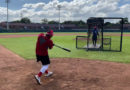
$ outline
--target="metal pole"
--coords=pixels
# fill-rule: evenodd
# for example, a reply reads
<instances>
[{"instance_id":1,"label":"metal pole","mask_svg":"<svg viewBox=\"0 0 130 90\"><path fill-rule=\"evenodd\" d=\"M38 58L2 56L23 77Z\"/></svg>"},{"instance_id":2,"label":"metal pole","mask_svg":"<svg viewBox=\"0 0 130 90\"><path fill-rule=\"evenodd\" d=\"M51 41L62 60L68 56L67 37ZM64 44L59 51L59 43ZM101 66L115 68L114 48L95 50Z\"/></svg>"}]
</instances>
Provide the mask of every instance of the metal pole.
<instances>
[{"instance_id":1,"label":"metal pole","mask_svg":"<svg viewBox=\"0 0 130 90\"><path fill-rule=\"evenodd\" d=\"M8 18L9 20L8 15L8 6L9 0L6 0L7 6L7 30L9 30L9 27Z\"/></svg>"},{"instance_id":2,"label":"metal pole","mask_svg":"<svg viewBox=\"0 0 130 90\"><path fill-rule=\"evenodd\" d=\"M60 15L61 5L58 5L59 15L59 31L60 29Z\"/></svg>"},{"instance_id":3,"label":"metal pole","mask_svg":"<svg viewBox=\"0 0 130 90\"><path fill-rule=\"evenodd\" d=\"M122 50L122 42L123 34L123 30L124 18L122 18L121 21L121 35L120 48L120 53Z\"/></svg>"},{"instance_id":4,"label":"metal pole","mask_svg":"<svg viewBox=\"0 0 130 90\"><path fill-rule=\"evenodd\" d=\"M59 10L59 31L60 29L60 8Z\"/></svg>"},{"instance_id":5,"label":"metal pole","mask_svg":"<svg viewBox=\"0 0 130 90\"><path fill-rule=\"evenodd\" d=\"M101 20L103 20L101 25L101 29L102 39L102 47L101 45L102 48L100 49L104 50L104 45L103 47L104 39L104 19Z\"/></svg>"}]
</instances>

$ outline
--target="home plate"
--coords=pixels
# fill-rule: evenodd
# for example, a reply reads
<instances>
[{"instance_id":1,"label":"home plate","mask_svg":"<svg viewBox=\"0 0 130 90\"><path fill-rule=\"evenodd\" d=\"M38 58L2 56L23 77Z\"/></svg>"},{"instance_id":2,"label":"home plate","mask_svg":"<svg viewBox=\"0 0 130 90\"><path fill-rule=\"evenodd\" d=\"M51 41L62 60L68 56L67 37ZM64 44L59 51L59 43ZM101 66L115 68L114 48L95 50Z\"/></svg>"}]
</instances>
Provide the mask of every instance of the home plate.
<instances>
[{"instance_id":1,"label":"home plate","mask_svg":"<svg viewBox=\"0 0 130 90\"><path fill-rule=\"evenodd\" d=\"M95 46L92 44L87 45L89 46L85 45L84 48L100 48L102 46L100 44L96 44L96 46Z\"/></svg>"}]
</instances>

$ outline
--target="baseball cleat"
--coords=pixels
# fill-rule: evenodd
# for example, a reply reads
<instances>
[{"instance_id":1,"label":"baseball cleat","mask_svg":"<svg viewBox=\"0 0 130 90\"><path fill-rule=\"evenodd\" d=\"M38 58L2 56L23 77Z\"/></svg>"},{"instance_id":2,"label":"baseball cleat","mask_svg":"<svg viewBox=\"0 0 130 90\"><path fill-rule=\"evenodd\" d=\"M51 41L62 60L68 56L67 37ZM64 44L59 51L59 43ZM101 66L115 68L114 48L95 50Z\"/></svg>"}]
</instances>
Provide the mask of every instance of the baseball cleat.
<instances>
[{"instance_id":1,"label":"baseball cleat","mask_svg":"<svg viewBox=\"0 0 130 90\"><path fill-rule=\"evenodd\" d=\"M41 78L37 76L39 75L35 75L35 78L38 84L41 85L40 79Z\"/></svg>"},{"instance_id":2,"label":"baseball cleat","mask_svg":"<svg viewBox=\"0 0 130 90\"><path fill-rule=\"evenodd\" d=\"M53 72L47 72L49 73L45 75L45 77L49 77L53 75Z\"/></svg>"}]
</instances>

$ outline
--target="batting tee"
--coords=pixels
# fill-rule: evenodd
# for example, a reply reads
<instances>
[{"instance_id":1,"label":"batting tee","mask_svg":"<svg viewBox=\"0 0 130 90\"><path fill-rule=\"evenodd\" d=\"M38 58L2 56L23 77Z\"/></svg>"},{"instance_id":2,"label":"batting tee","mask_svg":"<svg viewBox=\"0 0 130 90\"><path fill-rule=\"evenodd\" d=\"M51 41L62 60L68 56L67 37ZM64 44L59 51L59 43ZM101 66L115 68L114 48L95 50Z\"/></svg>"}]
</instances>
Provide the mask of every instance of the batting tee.
<instances>
[{"instance_id":1,"label":"batting tee","mask_svg":"<svg viewBox=\"0 0 130 90\"><path fill-rule=\"evenodd\" d=\"M122 51L122 45L123 29L123 18L119 17L92 17L87 20L87 24L88 28L86 36L76 36L76 48L79 49L93 50L108 51ZM96 41L96 46L93 45L92 36L94 27L96 27L98 31L97 42Z\"/></svg>"}]
</instances>

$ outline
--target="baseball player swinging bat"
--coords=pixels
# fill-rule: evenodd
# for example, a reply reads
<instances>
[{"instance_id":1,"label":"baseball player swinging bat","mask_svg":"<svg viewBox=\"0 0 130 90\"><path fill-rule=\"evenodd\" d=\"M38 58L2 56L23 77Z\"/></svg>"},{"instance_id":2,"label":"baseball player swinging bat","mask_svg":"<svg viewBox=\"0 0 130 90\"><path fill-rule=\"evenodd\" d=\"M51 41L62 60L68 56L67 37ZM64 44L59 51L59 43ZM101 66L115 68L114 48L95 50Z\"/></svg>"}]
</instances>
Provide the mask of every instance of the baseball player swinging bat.
<instances>
[{"instance_id":1,"label":"baseball player swinging bat","mask_svg":"<svg viewBox=\"0 0 130 90\"><path fill-rule=\"evenodd\" d=\"M55 44L53 44L53 45L66 51L70 52L72 51L66 48L64 48Z\"/></svg>"}]
</instances>

